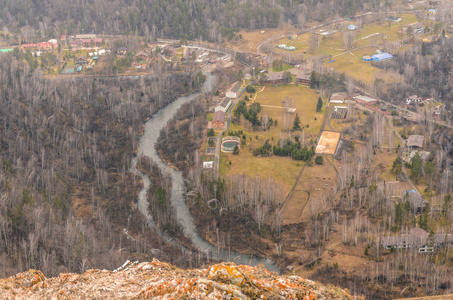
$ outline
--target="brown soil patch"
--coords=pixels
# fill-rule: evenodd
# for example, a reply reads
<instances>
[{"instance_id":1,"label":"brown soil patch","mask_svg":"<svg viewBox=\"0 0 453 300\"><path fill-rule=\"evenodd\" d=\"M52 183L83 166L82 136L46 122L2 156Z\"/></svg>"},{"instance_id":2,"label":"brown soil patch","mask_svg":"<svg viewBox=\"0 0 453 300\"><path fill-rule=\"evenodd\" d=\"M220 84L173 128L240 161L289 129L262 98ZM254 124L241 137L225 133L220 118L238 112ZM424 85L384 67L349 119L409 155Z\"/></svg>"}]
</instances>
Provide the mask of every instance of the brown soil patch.
<instances>
[{"instance_id":1,"label":"brown soil patch","mask_svg":"<svg viewBox=\"0 0 453 300\"><path fill-rule=\"evenodd\" d=\"M334 154L338 144L340 137L340 133L338 132L327 131L323 131L320 138L319 142L316 148L316 154L328 154L332 155Z\"/></svg>"}]
</instances>

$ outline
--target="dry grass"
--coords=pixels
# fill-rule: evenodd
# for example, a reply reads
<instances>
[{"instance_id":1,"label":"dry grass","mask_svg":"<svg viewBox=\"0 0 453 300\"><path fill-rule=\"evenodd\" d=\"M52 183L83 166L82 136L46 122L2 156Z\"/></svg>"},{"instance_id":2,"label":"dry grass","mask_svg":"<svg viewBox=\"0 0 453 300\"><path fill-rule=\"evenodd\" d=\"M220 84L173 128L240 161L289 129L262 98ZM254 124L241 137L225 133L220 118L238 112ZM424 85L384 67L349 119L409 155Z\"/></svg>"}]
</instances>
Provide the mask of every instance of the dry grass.
<instances>
[{"instance_id":1,"label":"dry grass","mask_svg":"<svg viewBox=\"0 0 453 300\"><path fill-rule=\"evenodd\" d=\"M330 194L331 190L337 181L337 174L334 166L338 163L330 157L324 157L324 165L318 165L306 166L299 181L294 188L294 192L284 205L281 215L283 224L290 224L302 222L310 220L310 201L315 201L321 194L326 195ZM310 200L308 201L308 194L310 194Z\"/></svg>"},{"instance_id":2,"label":"dry grass","mask_svg":"<svg viewBox=\"0 0 453 300\"><path fill-rule=\"evenodd\" d=\"M245 174L251 177L259 176L263 178L267 178L272 177L276 182L281 184L286 195L290 190L299 172L302 167L302 163L298 161L295 161L288 157L281 157L275 156L258 158L258 157L253 156L252 152L246 147L241 149L239 155L235 155L222 152L220 156L220 175ZM231 160L231 166L229 163Z\"/></svg>"},{"instance_id":3,"label":"dry grass","mask_svg":"<svg viewBox=\"0 0 453 300\"><path fill-rule=\"evenodd\" d=\"M301 120L301 127L308 125L310 126L305 130L307 134L317 135L321 127L324 113L322 112L316 112L316 108L317 100L319 96L316 91L310 89L304 86L297 86L294 84L289 85L277 86L266 86L262 92L257 94L256 102L258 102L262 105L261 116L267 115L271 118L278 121L279 126L271 128L272 135L278 137L281 129L291 129L295 118L295 113L291 115L290 119L284 125L284 111L282 102L285 98L292 99L297 113ZM265 107L266 105L273 106L277 106L282 108ZM325 107L323 107L323 111L325 111Z\"/></svg>"},{"instance_id":4,"label":"dry grass","mask_svg":"<svg viewBox=\"0 0 453 300\"><path fill-rule=\"evenodd\" d=\"M316 92L303 86L289 85L283 86L267 86L257 96L255 100L262 105L260 116L267 116L278 122L278 126L271 126L270 130L262 131L254 131L250 128L245 126L246 122L243 118L240 125L236 124L231 124L230 129L232 131L242 130L246 138L246 146L240 151L239 155L235 155L222 153L220 157L220 175L239 174L247 174L252 177L259 175L263 177L271 177L277 182L282 184L286 193L288 193L295 182L303 163L299 161L295 161L288 157L281 157L275 156L258 158L252 155L252 150L261 146L268 140L274 146L281 137L288 137L295 134L301 137L304 136L305 142L308 143L310 139L315 140L322 124L323 113L316 113L316 104L319 96ZM298 114L301 120L301 126L309 125L304 134L299 131L294 133L289 130L285 130L285 128L292 129L295 114L289 114L285 127L284 116L284 110L282 106L282 102L285 97L292 98ZM257 90L262 90L258 86ZM283 129L285 133L281 133Z\"/></svg>"}]
</instances>

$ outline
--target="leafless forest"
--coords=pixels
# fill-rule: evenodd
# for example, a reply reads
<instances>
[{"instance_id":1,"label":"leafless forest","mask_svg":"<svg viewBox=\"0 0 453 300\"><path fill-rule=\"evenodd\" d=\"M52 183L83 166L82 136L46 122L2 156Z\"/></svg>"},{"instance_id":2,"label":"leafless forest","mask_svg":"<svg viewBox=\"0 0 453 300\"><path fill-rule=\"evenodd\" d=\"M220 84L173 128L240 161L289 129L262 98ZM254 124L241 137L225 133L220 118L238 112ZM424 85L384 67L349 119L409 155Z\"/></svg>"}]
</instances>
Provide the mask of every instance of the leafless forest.
<instances>
[{"instance_id":1,"label":"leafless forest","mask_svg":"<svg viewBox=\"0 0 453 300\"><path fill-rule=\"evenodd\" d=\"M128 255L141 255L146 247L157 247L157 254L172 260L171 251L159 251L160 245L149 245L151 238L135 238L145 233L139 217L132 207L140 182L129 171L129 165L137 143L137 137L146 118L181 94L188 92L183 83L191 80L195 74L181 72L176 75L168 73L157 77L123 78L87 78L47 80L38 71L30 72L28 65L17 61L10 55L2 55L0 59L0 82L1 114L0 157L1 161L0 178L1 199L0 204L0 273L3 277L32 268L40 269L49 276L68 271L82 272L88 268L106 268L113 269L122 263ZM122 234L128 224L129 219L129 236Z\"/></svg>"}]
</instances>

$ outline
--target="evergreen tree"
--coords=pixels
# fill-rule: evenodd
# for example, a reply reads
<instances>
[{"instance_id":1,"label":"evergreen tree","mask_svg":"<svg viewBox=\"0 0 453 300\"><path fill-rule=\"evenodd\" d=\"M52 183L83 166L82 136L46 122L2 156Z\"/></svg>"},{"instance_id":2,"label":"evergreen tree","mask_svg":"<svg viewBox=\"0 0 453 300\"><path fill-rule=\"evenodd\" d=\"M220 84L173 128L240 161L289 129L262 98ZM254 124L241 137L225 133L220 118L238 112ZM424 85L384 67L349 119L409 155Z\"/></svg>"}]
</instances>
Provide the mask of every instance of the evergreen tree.
<instances>
[{"instance_id":1,"label":"evergreen tree","mask_svg":"<svg viewBox=\"0 0 453 300\"><path fill-rule=\"evenodd\" d=\"M293 131L299 130L301 129L300 124L301 122L299 117L297 113L296 114L293 125Z\"/></svg>"},{"instance_id":2,"label":"evergreen tree","mask_svg":"<svg viewBox=\"0 0 453 300\"><path fill-rule=\"evenodd\" d=\"M289 71L285 71L283 74L282 78L285 83L291 83L292 81L291 73Z\"/></svg>"},{"instance_id":3,"label":"evergreen tree","mask_svg":"<svg viewBox=\"0 0 453 300\"><path fill-rule=\"evenodd\" d=\"M395 174L397 180L398 176L402 173L402 161L400 157L398 157L394 160L391 171Z\"/></svg>"},{"instance_id":4,"label":"evergreen tree","mask_svg":"<svg viewBox=\"0 0 453 300\"><path fill-rule=\"evenodd\" d=\"M422 171L423 163L422 159L418 153L418 151L414 156L412 160L411 169L411 179L415 181L415 183L418 183L418 181L421 175Z\"/></svg>"},{"instance_id":5,"label":"evergreen tree","mask_svg":"<svg viewBox=\"0 0 453 300\"><path fill-rule=\"evenodd\" d=\"M323 164L323 156L319 155L317 157L316 155L315 162L316 164L321 165Z\"/></svg>"},{"instance_id":6,"label":"evergreen tree","mask_svg":"<svg viewBox=\"0 0 453 300\"><path fill-rule=\"evenodd\" d=\"M320 97L319 97L317 102L316 111L317 112L321 112L323 104L322 98Z\"/></svg>"},{"instance_id":7,"label":"evergreen tree","mask_svg":"<svg viewBox=\"0 0 453 300\"><path fill-rule=\"evenodd\" d=\"M317 85L316 75L314 71L312 71L310 78L310 87L311 89L315 89Z\"/></svg>"},{"instance_id":8,"label":"evergreen tree","mask_svg":"<svg viewBox=\"0 0 453 300\"><path fill-rule=\"evenodd\" d=\"M236 145L233 149L233 155L238 155L239 153L239 147Z\"/></svg>"}]
</instances>

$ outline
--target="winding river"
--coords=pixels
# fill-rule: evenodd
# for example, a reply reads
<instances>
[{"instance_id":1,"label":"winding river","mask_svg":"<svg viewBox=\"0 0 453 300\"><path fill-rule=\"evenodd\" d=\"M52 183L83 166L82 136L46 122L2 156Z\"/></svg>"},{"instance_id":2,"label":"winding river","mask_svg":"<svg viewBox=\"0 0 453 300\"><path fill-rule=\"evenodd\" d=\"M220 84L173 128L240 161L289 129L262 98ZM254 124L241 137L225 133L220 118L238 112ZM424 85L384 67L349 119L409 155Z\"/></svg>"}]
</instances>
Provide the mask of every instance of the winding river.
<instances>
[{"instance_id":1,"label":"winding river","mask_svg":"<svg viewBox=\"0 0 453 300\"><path fill-rule=\"evenodd\" d=\"M191 240L192 244L201 252L205 253L209 258L220 261L233 261L238 264L256 265L263 264L268 270L279 272L279 266L270 259L241 253L235 251L218 248L205 240L197 231L192 214L190 212L185 202L185 187L181 170L177 171L171 168L161 159L156 150L155 146L159 136L160 132L173 117L182 105L195 99L202 94L198 92L186 96L182 96L157 112L146 122L144 132L139 141L138 157L136 157L132 160L131 171L141 177L143 181L143 186L138 195L137 206L146 219L148 226L152 229L157 231L167 240L172 240L165 233L159 232L154 220L148 210L148 206L147 193L152 183L149 177L139 171L136 167L139 156L146 156L156 163L163 174L170 174L172 181L172 186L170 198L171 205L174 212L175 218L183 230L184 235ZM209 73L204 73L207 77L205 82L202 88L204 92L208 93L214 88L215 76Z\"/></svg>"}]
</instances>

